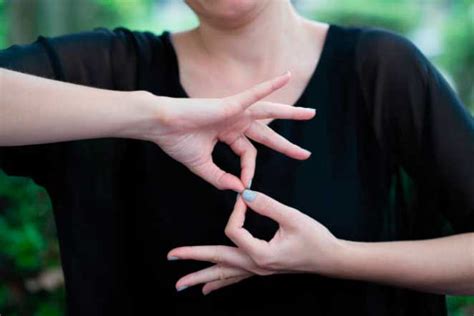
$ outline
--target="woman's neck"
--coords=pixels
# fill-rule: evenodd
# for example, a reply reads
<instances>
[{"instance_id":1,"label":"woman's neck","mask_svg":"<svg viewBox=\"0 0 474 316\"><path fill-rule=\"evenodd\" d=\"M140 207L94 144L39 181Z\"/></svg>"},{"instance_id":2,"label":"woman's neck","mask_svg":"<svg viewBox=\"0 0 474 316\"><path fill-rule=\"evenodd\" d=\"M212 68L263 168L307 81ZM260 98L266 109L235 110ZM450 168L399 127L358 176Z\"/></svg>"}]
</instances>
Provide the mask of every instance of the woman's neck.
<instances>
[{"instance_id":1,"label":"woman's neck","mask_svg":"<svg viewBox=\"0 0 474 316\"><path fill-rule=\"evenodd\" d=\"M304 21L295 11L289 1L268 1L268 5L257 12L253 12L252 16L244 16L239 23L233 23L231 27L223 27L222 23L206 19L205 17L200 17L200 25L191 32L197 47L210 59L226 67L252 69L258 73L265 73L275 68L275 62L283 61L289 57L293 50L294 41L305 40L304 28L298 26Z\"/></svg>"}]
</instances>

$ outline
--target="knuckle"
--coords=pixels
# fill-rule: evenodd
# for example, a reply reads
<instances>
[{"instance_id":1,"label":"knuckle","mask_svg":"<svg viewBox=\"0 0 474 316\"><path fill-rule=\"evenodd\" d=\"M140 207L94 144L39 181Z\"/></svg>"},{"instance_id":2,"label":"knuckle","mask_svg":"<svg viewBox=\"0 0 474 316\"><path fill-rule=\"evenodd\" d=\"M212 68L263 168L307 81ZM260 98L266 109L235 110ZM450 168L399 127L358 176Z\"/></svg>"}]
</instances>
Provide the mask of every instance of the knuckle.
<instances>
[{"instance_id":1,"label":"knuckle","mask_svg":"<svg viewBox=\"0 0 474 316\"><path fill-rule=\"evenodd\" d=\"M227 273L223 267L219 265L219 266L216 267L217 272L217 276L219 280L225 280L227 277Z\"/></svg>"},{"instance_id":2,"label":"knuckle","mask_svg":"<svg viewBox=\"0 0 474 316\"><path fill-rule=\"evenodd\" d=\"M225 104L222 108L222 110L225 118L227 118L227 121L225 122L229 122L233 115L236 113L236 109L239 109L240 107L240 106L236 101Z\"/></svg>"},{"instance_id":3,"label":"knuckle","mask_svg":"<svg viewBox=\"0 0 474 316\"><path fill-rule=\"evenodd\" d=\"M277 112L273 109L268 109L264 112L266 112L266 116L269 117L275 117L277 116Z\"/></svg>"},{"instance_id":4,"label":"knuckle","mask_svg":"<svg viewBox=\"0 0 474 316\"><path fill-rule=\"evenodd\" d=\"M271 139L267 133L263 133L259 136L261 137L261 142L263 142L265 144L270 143Z\"/></svg>"},{"instance_id":5,"label":"knuckle","mask_svg":"<svg viewBox=\"0 0 474 316\"><path fill-rule=\"evenodd\" d=\"M256 158L257 154L257 150L256 148L252 146L248 151L248 156L249 154L250 158Z\"/></svg>"},{"instance_id":6,"label":"knuckle","mask_svg":"<svg viewBox=\"0 0 474 316\"><path fill-rule=\"evenodd\" d=\"M289 214L287 211L286 216L287 222L292 223L294 223L297 219L297 218L296 214L290 212Z\"/></svg>"},{"instance_id":7,"label":"knuckle","mask_svg":"<svg viewBox=\"0 0 474 316\"><path fill-rule=\"evenodd\" d=\"M252 103L254 103L261 99L264 94L262 91L264 87L259 85L252 87L250 91L250 92Z\"/></svg>"},{"instance_id":8,"label":"knuckle","mask_svg":"<svg viewBox=\"0 0 474 316\"><path fill-rule=\"evenodd\" d=\"M232 125L235 119L235 115L238 114L242 107L238 101L231 99L227 100L229 101L223 101L220 107L221 115L222 115L221 120L222 124L228 126Z\"/></svg>"},{"instance_id":9,"label":"knuckle","mask_svg":"<svg viewBox=\"0 0 474 316\"><path fill-rule=\"evenodd\" d=\"M255 155L257 155L258 151L255 146L251 145L250 148L250 152Z\"/></svg>"},{"instance_id":10,"label":"knuckle","mask_svg":"<svg viewBox=\"0 0 474 316\"><path fill-rule=\"evenodd\" d=\"M219 251L214 251L211 258L211 261L215 263L221 263L222 261L222 256Z\"/></svg>"},{"instance_id":11,"label":"knuckle","mask_svg":"<svg viewBox=\"0 0 474 316\"><path fill-rule=\"evenodd\" d=\"M286 215L287 213L288 218L293 219L297 219L297 218L301 212L297 209L292 207L287 207L285 211Z\"/></svg>"},{"instance_id":12,"label":"knuckle","mask_svg":"<svg viewBox=\"0 0 474 316\"><path fill-rule=\"evenodd\" d=\"M234 230L231 226L227 225L225 228L224 232L227 237L231 239L233 239L234 235Z\"/></svg>"},{"instance_id":13,"label":"knuckle","mask_svg":"<svg viewBox=\"0 0 474 316\"><path fill-rule=\"evenodd\" d=\"M225 110L229 110L234 108L238 108L241 106L239 101L234 98L224 98L223 100L223 104L222 108Z\"/></svg>"},{"instance_id":14,"label":"knuckle","mask_svg":"<svg viewBox=\"0 0 474 316\"><path fill-rule=\"evenodd\" d=\"M246 118L251 120L255 119L258 115L258 107L255 105L246 109L246 112L245 110L244 114ZM257 102L256 104L258 104ZM257 108L257 112L256 110Z\"/></svg>"},{"instance_id":15,"label":"knuckle","mask_svg":"<svg viewBox=\"0 0 474 316\"><path fill-rule=\"evenodd\" d=\"M219 172L217 170L214 176L215 180L215 185L218 189L222 190L227 188L225 185L224 181L223 181L226 174L225 172Z\"/></svg>"},{"instance_id":16,"label":"knuckle","mask_svg":"<svg viewBox=\"0 0 474 316\"><path fill-rule=\"evenodd\" d=\"M269 81L263 82L261 86L261 91L264 93L270 91L274 89L274 85L273 80L271 80Z\"/></svg>"}]
</instances>

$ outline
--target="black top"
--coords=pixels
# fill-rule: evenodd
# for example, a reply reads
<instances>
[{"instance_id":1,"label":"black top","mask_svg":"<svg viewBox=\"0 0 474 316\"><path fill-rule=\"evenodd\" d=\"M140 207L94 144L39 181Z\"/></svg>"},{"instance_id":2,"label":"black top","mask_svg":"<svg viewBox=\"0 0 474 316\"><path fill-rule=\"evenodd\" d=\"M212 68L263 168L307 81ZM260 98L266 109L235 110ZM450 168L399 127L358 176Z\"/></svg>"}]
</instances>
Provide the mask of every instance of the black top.
<instances>
[{"instance_id":1,"label":"black top","mask_svg":"<svg viewBox=\"0 0 474 316\"><path fill-rule=\"evenodd\" d=\"M444 296L364 282L335 279L309 274L277 275L251 278L204 296L199 285L177 293L174 287L177 278L211 264L188 260L167 262L166 255L171 248L184 245L233 244L225 237L224 228L235 201L234 191L219 191L169 157L155 143L131 139L104 138L35 145L0 148L0 166L7 174L30 177L48 190L54 209L65 277L69 315L137 315L153 313L163 316L168 308L176 315L190 315L194 312L205 315L300 315L309 310L313 315L350 315L356 312L367 315L446 315ZM431 238L449 234L474 231L474 120L442 76L411 42L397 34L382 30L331 25L319 63L296 105L317 108L317 117L309 121L276 120L269 124L274 130L314 153L307 161L295 160L255 143L259 151L253 187L317 219L337 237L357 241L378 241ZM91 31L50 38L40 37L29 45L13 46L0 52L0 66L46 77L97 87L120 90L147 90L157 95L187 97L179 80L176 56L167 31L159 35L120 28L112 29L97 28ZM275 222L249 211L245 226L259 238L270 238L277 228ZM224 145L218 144L214 153L216 163L236 175L240 173L239 159Z\"/></svg>"}]
</instances>

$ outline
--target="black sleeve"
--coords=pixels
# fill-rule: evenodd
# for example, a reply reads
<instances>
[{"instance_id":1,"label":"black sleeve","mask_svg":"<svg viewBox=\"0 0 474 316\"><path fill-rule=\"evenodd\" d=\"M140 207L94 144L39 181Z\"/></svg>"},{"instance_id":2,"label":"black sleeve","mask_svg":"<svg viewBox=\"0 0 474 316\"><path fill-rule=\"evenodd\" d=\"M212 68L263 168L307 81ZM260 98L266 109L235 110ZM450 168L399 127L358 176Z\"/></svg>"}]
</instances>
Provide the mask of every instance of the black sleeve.
<instances>
[{"instance_id":1,"label":"black sleeve","mask_svg":"<svg viewBox=\"0 0 474 316\"><path fill-rule=\"evenodd\" d=\"M449 220L456 233L474 231L474 121L472 116L440 73L411 41L397 34L377 29L366 29L360 33L356 54L357 70L366 102L369 106L373 125L381 146L390 153L397 163L402 166L418 185L436 188L434 192L439 192L444 215Z\"/></svg>"},{"instance_id":2,"label":"black sleeve","mask_svg":"<svg viewBox=\"0 0 474 316\"><path fill-rule=\"evenodd\" d=\"M137 90L138 60L138 51L146 49L146 39L150 34L143 32L137 32L120 27L112 30L101 28L50 38L39 36L36 41L25 45L14 45L0 51L0 67L52 79L106 89L123 90ZM0 168L9 175L30 177L39 183L61 165L58 161L67 142L61 143L37 144L33 145L0 147Z\"/></svg>"}]
</instances>

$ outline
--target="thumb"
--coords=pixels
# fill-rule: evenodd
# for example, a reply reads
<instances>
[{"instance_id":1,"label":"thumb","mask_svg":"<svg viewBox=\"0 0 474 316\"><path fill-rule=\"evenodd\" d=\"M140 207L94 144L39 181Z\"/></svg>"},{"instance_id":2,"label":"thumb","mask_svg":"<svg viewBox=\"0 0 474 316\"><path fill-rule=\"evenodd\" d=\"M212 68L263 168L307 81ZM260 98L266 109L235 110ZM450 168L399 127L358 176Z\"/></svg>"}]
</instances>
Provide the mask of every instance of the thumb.
<instances>
[{"instance_id":1,"label":"thumb","mask_svg":"<svg viewBox=\"0 0 474 316\"><path fill-rule=\"evenodd\" d=\"M293 220L295 217L295 213L299 211L284 204L260 192L255 191L247 189L242 192L242 197L245 202L251 209L260 214L264 216L268 217L272 219L278 223L283 226L292 226Z\"/></svg>"}]
</instances>

